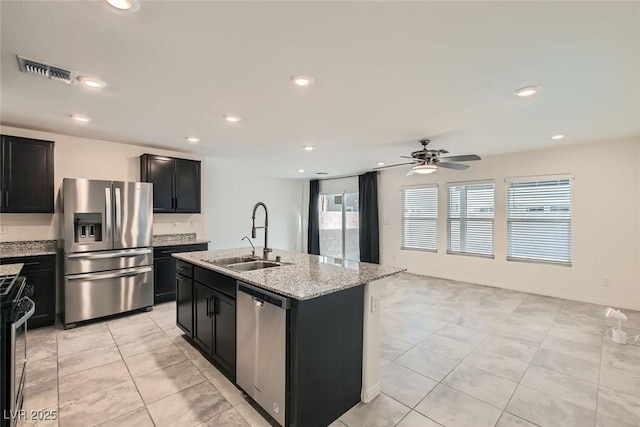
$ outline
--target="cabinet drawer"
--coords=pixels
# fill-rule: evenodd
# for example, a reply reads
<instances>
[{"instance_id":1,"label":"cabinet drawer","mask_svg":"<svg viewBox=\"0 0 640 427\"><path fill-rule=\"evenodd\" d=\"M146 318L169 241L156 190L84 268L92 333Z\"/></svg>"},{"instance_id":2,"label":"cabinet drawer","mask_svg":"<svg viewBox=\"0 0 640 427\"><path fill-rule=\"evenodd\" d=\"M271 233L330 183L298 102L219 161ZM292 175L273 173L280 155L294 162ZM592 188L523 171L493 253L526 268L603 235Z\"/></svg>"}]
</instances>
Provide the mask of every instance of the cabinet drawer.
<instances>
[{"instance_id":1,"label":"cabinet drawer","mask_svg":"<svg viewBox=\"0 0 640 427\"><path fill-rule=\"evenodd\" d=\"M194 280L212 288L234 299L236 298L236 280L232 278L216 272L196 266L194 268Z\"/></svg>"},{"instance_id":2,"label":"cabinet drawer","mask_svg":"<svg viewBox=\"0 0 640 427\"><path fill-rule=\"evenodd\" d=\"M45 255L25 257L4 258L0 259L0 264L13 264L20 263L24 264L21 272L26 272L40 270L44 270L55 269L56 259L56 255L52 254L53 255Z\"/></svg>"},{"instance_id":3,"label":"cabinet drawer","mask_svg":"<svg viewBox=\"0 0 640 427\"><path fill-rule=\"evenodd\" d=\"M189 278L194 278L193 271L194 266L191 264L181 260L177 259L176 260L176 273Z\"/></svg>"}]
</instances>

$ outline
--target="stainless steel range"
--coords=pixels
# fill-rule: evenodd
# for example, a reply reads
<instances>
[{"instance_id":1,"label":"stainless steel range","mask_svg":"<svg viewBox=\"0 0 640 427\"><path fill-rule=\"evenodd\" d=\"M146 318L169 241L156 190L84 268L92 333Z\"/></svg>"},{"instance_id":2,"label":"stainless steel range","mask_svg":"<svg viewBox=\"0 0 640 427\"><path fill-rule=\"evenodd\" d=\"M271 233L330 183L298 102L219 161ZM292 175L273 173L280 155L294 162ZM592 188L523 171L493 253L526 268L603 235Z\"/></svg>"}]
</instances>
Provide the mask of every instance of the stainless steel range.
<instances>
[{"instance_id":1,"label":"stainless steel range","mask_svg":"<svg viewBox=\"0 0 640 427\"><path fill-rule=\"evenodd\" d=\"M1 411L0 427L14 427L21 418L21 412L24 393L27 359L27 321L33 314L35 310L35 303L28 297L33 293L33 288L26 284L25 278L13 276L0 276L0 359L2 365L0 371L0 405Z\"/></svg>"},{"instance_id":2,"label":"stainless steel range","mask_svg":"<svg viewBox=\"0 0 640 427\"><path fill-rule=\"evenodd\" d=\"M152 183L105 181L65 178L63 184L65 269L64 292L64 327L72 327L77 322L153 306L153 278L152 229L153 196Z\"/></svg>"}]
</instances>

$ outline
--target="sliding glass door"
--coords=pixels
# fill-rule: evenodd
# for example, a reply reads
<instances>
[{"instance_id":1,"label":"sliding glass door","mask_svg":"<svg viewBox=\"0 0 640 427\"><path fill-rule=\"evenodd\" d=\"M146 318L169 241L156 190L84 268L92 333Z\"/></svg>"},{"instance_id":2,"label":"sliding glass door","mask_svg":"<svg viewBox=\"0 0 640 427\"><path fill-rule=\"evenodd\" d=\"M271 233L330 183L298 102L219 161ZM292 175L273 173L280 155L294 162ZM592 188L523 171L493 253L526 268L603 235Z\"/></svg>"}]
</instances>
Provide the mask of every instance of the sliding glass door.
<instances>
[{"instance_id":1,"label":"sliding glass door","mask_svg":"<svg viewBox=\"0 0 640 427\"><path fill-rule=\"evenodd\" d=\"M320 255L324 256L359 261L360 256L359 249L359 215L358 208L359 204L358 193L342 193L340 194L324 194L320 196L319 218Z\"/></svg>"}]
</instances>

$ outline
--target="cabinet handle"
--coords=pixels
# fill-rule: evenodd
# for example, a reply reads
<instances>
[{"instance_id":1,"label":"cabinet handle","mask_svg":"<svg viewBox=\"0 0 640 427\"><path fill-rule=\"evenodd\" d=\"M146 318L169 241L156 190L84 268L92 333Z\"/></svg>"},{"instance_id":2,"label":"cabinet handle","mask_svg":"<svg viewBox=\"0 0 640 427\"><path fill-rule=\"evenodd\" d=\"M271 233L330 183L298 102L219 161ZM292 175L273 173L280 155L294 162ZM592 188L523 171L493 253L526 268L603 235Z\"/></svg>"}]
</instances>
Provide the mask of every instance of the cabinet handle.
<instances>
[{"instance_id":1,"label":"cabinet handle","mask_svg":"<svg viewBox=\"0 0 640 427\"><path fill-rule=\"evenodd\" d=\"M206 315L207 317L211 317L210 308L210 296L207 296L206 299Z\"/></svg>"},{"instance_id":2,"label":"cabinet handle","mask_svg":"<svg viewBox=\"0 0 640 427\"><path fill-rule=\"evenodd\" d=\"M217 299L214 295L214 297L212 297L210 301L211 301L212 305L211 311L211 315L212 317L217 315L217 309L216 305Z\"/></svg>"},{"instance_id":3,"label":"cabinet handle","mask_svg":"<svg viewBox=\"0 0 640 427\"><path fill-rule=\"evenodd\" d=\"M8 189L5 193L5 206L9 207L9 192Z\"/></svg>"},{"instance_id":4,"label":"cabinet handle","mask_svg":"<svg viewBox=\"0 0 640 427\"><path fill-rule=\"evenodd\" d=\"M189 267L180 266L182 267L176 267L179 269L177 270L184 271L189 269Z\"/></svg>"},{"instance_id":5,"label":"cabinet handle","mask_svg":"<svg viewBox=\"0 0 640 427\"><path fill-rule=\"evenodd\" d=\"M29 266L38 265L41 263L39 262L27 262L29 263L24 263L23 266Z\"/></svg>"}]
</instances>

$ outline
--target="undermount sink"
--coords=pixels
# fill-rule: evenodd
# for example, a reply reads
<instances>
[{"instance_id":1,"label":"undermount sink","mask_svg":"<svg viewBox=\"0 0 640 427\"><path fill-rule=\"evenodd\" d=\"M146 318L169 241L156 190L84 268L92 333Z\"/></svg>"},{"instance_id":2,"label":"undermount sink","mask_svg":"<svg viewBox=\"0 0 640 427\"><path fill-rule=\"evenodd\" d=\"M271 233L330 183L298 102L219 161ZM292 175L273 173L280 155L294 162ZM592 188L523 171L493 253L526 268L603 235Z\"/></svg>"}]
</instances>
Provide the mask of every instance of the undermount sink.
<instances>
[{"instance_id":1,"label":"undermount sink","mask_svg":"<svg viewBox=\"0 0 640 427\"><path fill-rule=\"evenodd\" d=\"M250 262L245 262L227 265L226 267L234 270L242 272L275 267L281 266L283 264L269 261L252 261Z\"/></svg>"},{"instance_id":2,"label":"undermount sink","mask_svg":"<svg viewBox=\"0 0 640 427\"><path fill-rule=\"evenodd\" d=\"M233 264L250 262L252 261L256 261L257 257L247 256L238 256L234 257L230 257L218 258L210 260L205 261L217 265L225 266Z\"/></svg>"}]
</instances>

